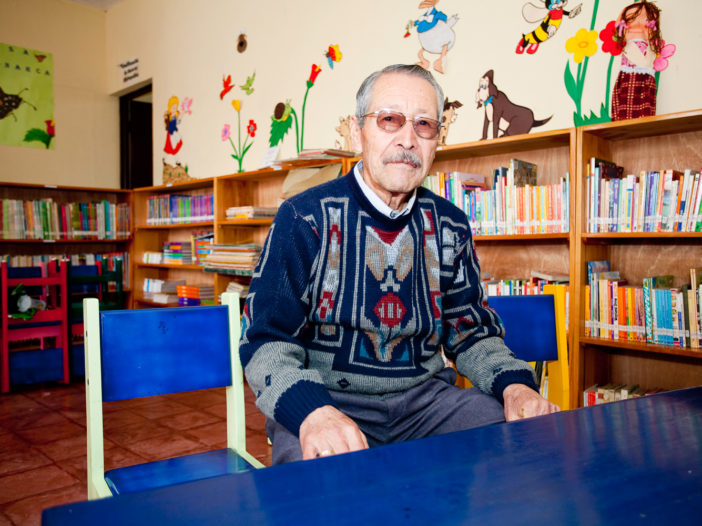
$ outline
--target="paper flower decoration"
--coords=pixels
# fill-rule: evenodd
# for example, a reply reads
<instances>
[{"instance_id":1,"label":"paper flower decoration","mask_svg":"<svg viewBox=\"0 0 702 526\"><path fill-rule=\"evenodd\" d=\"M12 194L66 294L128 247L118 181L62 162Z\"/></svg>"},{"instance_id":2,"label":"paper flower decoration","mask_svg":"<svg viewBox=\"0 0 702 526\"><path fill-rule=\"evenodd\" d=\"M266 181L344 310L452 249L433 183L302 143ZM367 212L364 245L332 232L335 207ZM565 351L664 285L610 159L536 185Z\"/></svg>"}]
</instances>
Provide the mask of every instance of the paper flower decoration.
<instances>
[{"instance_id":1,"label":"paper flower decoration","mask_svg":"<svg viewBox=\"0 0 702 526\"><path fill-rule=\"evenodd\" d=\"M233 141L231 126L225 123L221 131L221 141L229 141L233 151L232 158L238 162L238 171L243 172L243 160L245 155L253 145L253 141L249 142L249 138L254 138L257 126L254 120L250 119L246 127L244 137L242 142L241 114L242 102L240 99L232 99L231 104L237 115L237 142ZM241 86L246 95L250 95L254 91L253 84L255 77L255 72L252 76L248 77L245 84ZM229 82L231 86L227 92L234 86L229 77ZM227 79L225 79L225 87L227 84Z\"/></svg>"},{"instance_id":2,"label":"paper flower decoration","mask_svg":"<svg viewBox=\"0 0 702 526\"><path fill-rule=\"evenodd\" d=\"M585 57L591 57L597 50L597 46L596 42L598 35L597 31L592 30L590 31L584 28L580 28L576 34L576 35L567 40L566 45L566 50L573 54L573 60L578 64L582 63Z\"/></svg>"},{"instance_id":3,"label":"paper flower decoration","mask_svg":"<svg viewBox=\"0 0 702 526\"><path fill-rule=\"evenodd\" d=\"M339 49L338 45L330 45L325 55L328 61L330 68L333 69L335 62L339 62L342 58L342 54Z\"/></svg>"}]
</instances>

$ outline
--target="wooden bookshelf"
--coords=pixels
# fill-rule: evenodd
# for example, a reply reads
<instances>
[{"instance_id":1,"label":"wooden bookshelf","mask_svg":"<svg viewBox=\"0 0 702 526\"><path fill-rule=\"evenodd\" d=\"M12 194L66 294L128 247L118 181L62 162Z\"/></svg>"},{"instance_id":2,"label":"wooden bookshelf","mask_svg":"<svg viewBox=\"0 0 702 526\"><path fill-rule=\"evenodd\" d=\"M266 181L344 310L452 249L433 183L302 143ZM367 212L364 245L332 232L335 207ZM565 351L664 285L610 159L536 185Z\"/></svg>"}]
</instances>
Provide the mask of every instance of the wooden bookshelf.
<instances>
[{"instance_id":1,"label":"wooden bookshelf","mask_svg":"<svg viewBox=\"0 0 702 526\"><path fill-rule=\"evenodd\" d=\"M342 174L350 169L355 159L338 159L307 161L298 164L284 165L278 169L267 169L223 175L216 178L214 184L215 206L215 244L235 244L254 243L262 247L273 220L268 218L262 219L248 219L226 220L226 209L233 206L246 206L277 207L282 200L281 191L285 179L291 170L301 168L319 168L332 164L338 164ZM231 281L246 283L250 282L251 277L223 271L213 272L216 296L224 292Z\"/></svg>"},{"instance_id":2,"label":"wooden bookshelf","mask_svg":"<svg viewBox=\"0 0 702 526\"><path fill-rule=\"evenodd\" d=\"M190 264L184 265L144 263L144 252L160 252L165 242L190 242L192 232L214 231L214 220L184 219L180 222L172 224L149 224L149 199L155 196L163 197L178 196L206 196L214 193L214 178L205 178L164 185L133 189L134 227L134 237L132 259L134 268L133 277L133 295L132 308L173 306L146 300L143 295L144 279L185 280L188 285L212 285L213 277L204 271L201 265Z\"/></svg>"},{"instance_id":3,"label":"wooden bookshelf","mask_svg":"<svg viewBox=\"0 0 702 526\"><path fill-rule=\"evenodd\" d=\"M132 217L126 233L120 237L101 239L92 235L87 238L53 239L22 239L6 235L0 230L0 253L9 256L25 255L34 256L44 255L69 256L83 254L131 253L132 233ZM112 204L128 204L132 211L132 194L129 190L72 186L62 186L0 182L0 199L35 201L49 199L58 204L75 203L91 203L97 201L107 201ZM124 264L125 280L125 292L130 293L129 283L131 270L129 258Z\"/></svg>"},{"instance_id":4,"label":"wooden bookshelf","mask_svg":"<svg viewBox=\"0 0 702 526\"><path fill-rule=\"evenodd\" d=\"M674 348L669 346L586 337L585 318L586 309L587 260L610 260L612 270L618 270L630 285L641 286L644 276L674 274L674 288L690 282L689 269L700 266L702 259L702 232L587 233L587 166L591 156L609 160L624 167L624 174L638 174L642 171L691 168L698 170L702 167L702 110L686 112L582 127L577 130L577 193L575 238L572 251L575 263L571 279L571 306L575 323L571 325L571 365L573 406L582 405L582 391L593 384L618 383L637 384L651 388L675 389L702 384L702 351L688 348Z\"/></svg>"}]
</instances>

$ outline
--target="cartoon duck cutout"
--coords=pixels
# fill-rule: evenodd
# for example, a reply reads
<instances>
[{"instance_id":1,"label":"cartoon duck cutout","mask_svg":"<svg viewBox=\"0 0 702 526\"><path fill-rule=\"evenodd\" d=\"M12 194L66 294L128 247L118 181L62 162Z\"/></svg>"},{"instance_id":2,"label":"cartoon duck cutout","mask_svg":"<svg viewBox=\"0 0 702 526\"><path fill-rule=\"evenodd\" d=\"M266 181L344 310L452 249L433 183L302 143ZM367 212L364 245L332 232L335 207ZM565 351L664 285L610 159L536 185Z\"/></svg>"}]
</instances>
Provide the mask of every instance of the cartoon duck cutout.
<instances>
[{"instance_id":1,"label":"cartoon duck cutout","mask_svg":"<svg viewBox=\"0 0 702 526\"><path fill-rule=\"evenodd\" d=\"M449 19L444 12L438 11L435 7L439 0L423 0L417 8L426 10L423 15L413 23L417 30L419 40L422 47L418 54L420 60L419 65L428 70L431 63L424 56L425 51L432 54L440 54L439 58L434 61L433 69L440 73L444 73L443 68L443 61L449 49L451 49L455 41L455 33L453 27L458 19L457 15L453 15Z\"/></svg>"}]
</instances>

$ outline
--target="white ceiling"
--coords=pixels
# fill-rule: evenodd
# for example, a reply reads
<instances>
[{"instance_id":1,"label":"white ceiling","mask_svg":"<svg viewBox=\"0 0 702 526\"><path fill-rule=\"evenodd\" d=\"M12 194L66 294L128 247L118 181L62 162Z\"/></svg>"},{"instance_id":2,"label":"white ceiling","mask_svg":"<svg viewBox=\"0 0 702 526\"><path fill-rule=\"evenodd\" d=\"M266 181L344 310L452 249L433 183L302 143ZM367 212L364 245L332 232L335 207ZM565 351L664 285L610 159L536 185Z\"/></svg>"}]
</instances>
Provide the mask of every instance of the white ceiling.
<instances>
[{"instance_id":1,"label":"white ceiling","mask_svg":"<svg viewBox=\"0 0 702 526\"><path fill-rule=\"evenodd\" d=\"M105 11L118 4L124 0L70 0L70 1L99 9Z\"/></svg>"}]
</instances>

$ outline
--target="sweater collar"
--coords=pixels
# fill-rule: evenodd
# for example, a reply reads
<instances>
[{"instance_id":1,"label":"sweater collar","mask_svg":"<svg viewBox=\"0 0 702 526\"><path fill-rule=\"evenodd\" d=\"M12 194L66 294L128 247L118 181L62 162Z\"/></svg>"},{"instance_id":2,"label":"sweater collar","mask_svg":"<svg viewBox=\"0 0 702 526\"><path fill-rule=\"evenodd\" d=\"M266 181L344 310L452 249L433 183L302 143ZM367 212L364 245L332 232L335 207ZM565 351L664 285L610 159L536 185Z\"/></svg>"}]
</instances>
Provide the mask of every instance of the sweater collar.
<instances>
[{"instance_id":1,"label":"sweater collar","mask_svg":"<svg viewBox=\"0 0 702 526\"><path fill-rule=\"evenodd\" d=\"M353 173L357 183L364 195L377 211L391 219L395 219L410 214L412 210L416 197L417 192L415 188L412 194L404 209L398 211L391 208L367 185L362 176L363 161L360 161L354 166Z\"/></svg>"}]
</instances>

